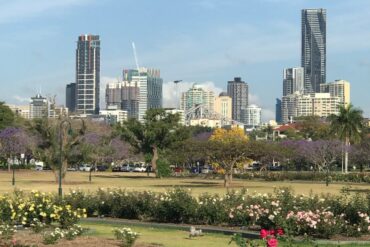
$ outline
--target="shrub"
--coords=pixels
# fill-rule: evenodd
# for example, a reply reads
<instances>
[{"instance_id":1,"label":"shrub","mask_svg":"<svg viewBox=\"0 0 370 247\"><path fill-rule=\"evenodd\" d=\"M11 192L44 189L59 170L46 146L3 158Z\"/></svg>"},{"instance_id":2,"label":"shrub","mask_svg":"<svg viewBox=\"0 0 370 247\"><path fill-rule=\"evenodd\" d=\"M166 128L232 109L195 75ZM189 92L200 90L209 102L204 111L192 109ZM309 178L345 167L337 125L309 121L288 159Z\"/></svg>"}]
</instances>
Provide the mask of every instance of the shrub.
<instances>
[{"instance_id":1,"label":"shrub","mask_svg":"<svg viewBox=\"0 0 370 247\"><path fill-rule=\"evenodd\" d=\"M7 224L3 225L0 225L0 239L7 240L12 239L16 231L15 227Z\"/></svg>"},{"instance_id":2,"label":"shrub","mask_svg":"<svg viewBox=\"0 0 370 247\"><path fill-rule=\"evenodd\" d=\"M52 244L56 244L60 239L64 238L65 234L64 231L59 228L55 228L55 230L50 232L45 232L43 236L43 243L46 245Z\"/></svg>"},{"instance_id":3,"label":"shrub","mask_svg":"<svg viewBox=\"0 0 370 247\"><path fill-rule=\"evenodd\" d=\"M120 241L122 247L129 247L133 246L139 235L138 233L132 231L131 228L128 228L124 227L122 228L118 228L113 230L114 236L115 234L116 239Z\"/></svg>"},{"instance_id":4,"label":"shrub","mask_svg":"<svg viewBox=\"0 0 370 247\"><path fill-rule=\"evenodd\" d=\"M154 220L161 222L187 223L191 223L196 217L198 203L195 198L190 195L189 192L179 188L177 188L168 192L158 194L157 198L154 203L155 203L155 207L152 212L152 216Z\"/></svg>"}]
</instances>

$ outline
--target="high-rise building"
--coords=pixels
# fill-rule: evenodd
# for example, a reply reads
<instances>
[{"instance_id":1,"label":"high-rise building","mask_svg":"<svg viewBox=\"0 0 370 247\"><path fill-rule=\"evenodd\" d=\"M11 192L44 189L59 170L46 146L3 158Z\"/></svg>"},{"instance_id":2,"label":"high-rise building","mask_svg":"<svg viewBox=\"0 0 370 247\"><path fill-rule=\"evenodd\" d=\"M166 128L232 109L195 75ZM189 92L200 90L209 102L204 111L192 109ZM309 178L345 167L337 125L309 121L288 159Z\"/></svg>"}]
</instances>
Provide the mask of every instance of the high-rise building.
<instances>
[{"instance_id":1,"label":"high-rise building","mask_svg":"<svg viewBox=\"0 0 370 247\"><path fill-rule=\"evenodd\" d=\"M256 105L252 104L251 104L245 109L243 109L244 113L243 114L245 117L246 118L242 121L247 125L245 126L255 128L259 126L260 126L262 121L261 116L261 108Z\"/></svg>"},{"instance_id":2,"label":"high-rise building","mask_svg":"<svg viewBox=\"0 0 370 247\"><path fill-rule=\"evenodd\" d=\"M339 97L342 104L344 104L344 106L347 106L350 102L350 84L348 81L344 80L336 80L333 82L331 82L323 84L320 85L320 91L323 93L331 93L329 94L333 97Z\"/></svg>"},{"instance_id":3,"label":"high-rise building","mask_svg":"<svg viewBox=\"0 0 370 247\"><path fill-rule=\"evenodd\" d=\"M230 120L232 119L232 101L231 97L226 94L228 93L222 92L215 99L214 108L214 112L217 113L222 116L222 117L227 119Z\"/></svg>"},{"instance_id":4,"label":"high-rise building","mask_svg":"<svg viewBox=\"0 0 370 247\"><path fill-rule=\"evenodd\" d=\"M301 19L302 30L301 61L301 65L304 69L305 76L304 80L306 93L320 92L320 84L325 83L326 81L326 9L303 9Z\"/></svg>"},{"instance_id":5,"label":"high-rise building","mask_svg":"<svg viewBox=\"0 0 370 247\"><path fill-rule=\"evenodd\" d=\"M281 99L277 98L276 97L275 112L275 120L277 123L281 123L282 121L282 111L281 106L282 108L282 103Z\"/></svg>"},{"instance_id":6,"label":"high-rise building","mask_svg":"<svg viewBox=\"0 0 370 247\"><path fill-rule=\"evenodd\" d=\"M182 94L180 105L180 109L185 111L185 112L194 107L199 105L203 105L208 111L213 112L214 110L214 102L215 100L213 91L205 89L200 85L194 83L190 89Z\"/></svg>"},{"instance_id":7,"label":"high-rise building","mask_svg":"<svg viewBox=\"0 0 370 247\"><path fill-rule=\"evenodd\" d=\"M69 83L71 84L67 84L66 89L66 106L69 110L69 112L73 112L75 111L76 103L76 83Z\"/></svg>"},{"instance_id":8,"label":"high-rise building","mask_svg":"<svg viewBox=\"0 0 370 247\"><path fill-rule=\"evenodd\" d=\"M47 99L46 97L43 97L39 94L38 93L35 97L31 97L31 101L29 107L29 115L30 119L39 118L47 118L50 116L50 112L51 108L50 107L50 103Z\"/></svg>"},{"instance_id":9,"label":"high-rise building","mask_svg":"<svg viewBox=\"0 0 370 247\"><path fill-rule=\"evenodd\" d=\"M298 92L282 97L282 121L285 123L297 117L306 116L312 116L327 117L333 114L338 114L341 101L339 97L333 97L328 93L318 93L304 94Z\"/></svg>"},{"instance_id":10,"label":"high-rise building","mask_svg":"<svg viewBox=\"0 0 370 247\"><path fill-rule=\"evenodd\" d=\"M80 114L99 114L100 94L100 41L98 35L82 35L78 37L76 53L76 102L76 106L75 111Z\"/></svg>"},{"instance_id":11,"label":"high-rise building","mask_svg":"<svg viewBox=\"0 0 370 247\"><path fill-rule=\"evenodd\" d=\"M107 107L114 105L120 109L126 111L129 118L136 118L140 121L142 121L145 114L148 109L158 108L162 108L162 87L163 81L160 75L160 71L158 70L145 68L141 68L138 70L123 70L123 81L121 82L111 83L107 84L106 91L106 103Z\"/></svg>"},{"instance_id":12,"label":"high-rise building","mask_svg":"<svg viewBox=\"0 0 370 247\"><path fill-rule=\"evenodd\" d=\"M284 69L283 74L283 96L285 96L293 93L298 91L299 92L304 92L304 69L300 67L296 67L298 68L288 68Z\"/></svg>"},{"instance_id":13,"label":"high-rise building","mask_svg":"<svg viewBox=\"0 0 370 247\"><path fill-rule=\"evenodd\" d=\"M242 109L243 109L247 108L248 104L248 84L243 81L242 81L240 77L235 77L233 81L228 81L227 93L232 99L232 119L241 122L243 117L242 114Z\"/></svg>"},{"instance_id":14,"label":"high-rise building","mask_svg":"<svg viewBox=\"0 0 370 247\"><path fill-rule=\"evenodd\" d=\"M129 118L138 118L139 106L139 97L140 89L137 81L121 81L123 82L108 83L106 87L106 109L112 106L117 106L117 110L118 109L126 111Z\"/></svg>"}]
</instances>

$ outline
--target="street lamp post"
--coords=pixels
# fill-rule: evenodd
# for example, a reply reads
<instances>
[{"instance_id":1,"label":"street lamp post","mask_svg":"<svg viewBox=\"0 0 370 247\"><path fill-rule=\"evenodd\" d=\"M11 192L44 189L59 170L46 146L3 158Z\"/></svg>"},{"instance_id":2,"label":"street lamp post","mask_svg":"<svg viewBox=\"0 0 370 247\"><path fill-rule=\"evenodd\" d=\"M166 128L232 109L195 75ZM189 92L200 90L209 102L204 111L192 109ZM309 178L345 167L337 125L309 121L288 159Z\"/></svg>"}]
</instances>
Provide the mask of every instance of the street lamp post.
<instances>
[{"instance_id":1,"label":"street lamp post","mask_svg":"<svg viewBox=\"0 0 370 247\"><path fill-rule=\"evenodd\" d=\"M15 161L13 157L12 168L12 186L15 186Z\"/></svg>"},{"instance_id":2,"label":"street lamp post","mask_svg":"<svg viewBox=\"0 0 370 247\"><path fill-rule=\"evenodd\" d=\"M61 121L59 128L60 148L60 156L59 173L59 184L58 193L59 197L62 197L62 175L63 157L63 126L66 122L68 125L69 129L71 129L71 123L68 121L70 120L65 120Z\"/></svg>"}]
</instances>

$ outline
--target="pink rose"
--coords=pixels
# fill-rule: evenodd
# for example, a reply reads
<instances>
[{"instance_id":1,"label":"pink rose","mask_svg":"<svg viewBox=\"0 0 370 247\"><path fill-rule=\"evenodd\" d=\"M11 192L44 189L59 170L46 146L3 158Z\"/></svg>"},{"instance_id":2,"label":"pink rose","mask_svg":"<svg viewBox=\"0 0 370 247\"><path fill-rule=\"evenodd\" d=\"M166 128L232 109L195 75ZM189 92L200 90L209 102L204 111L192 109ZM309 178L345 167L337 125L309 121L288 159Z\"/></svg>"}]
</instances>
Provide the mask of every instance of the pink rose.
<instances>
[{"instance_id":1,"label":"pink rose","mask_svg":"<svg viewBox=\"0 0 370 247\"><path fill-rule=\"evenodd\" d=\"M260 234L260 236L263 240L264 239L269 235L269 231L268 231L265 229L261 229Z\"/></svg>"},{"instance_id":2,"label":"pink rose","mask_svg":"<svg viewBox=\"0 0 370 247\"><path fill-rule=\"evenodd\" d=\"M270 238L267 242L267 247L277 247L278 246L278 242L277 239L273 238Z\"/></svg>"},{"instance_id":3,"label":"pink rose","mask_svg":"<svg viewBox=\"0 0 370 247\"><path fill-rule=\"evenodd\" d=\"M284 235L284 230L281 228L280 228L276 230L277 235L281 236Z\"/></svg>"}]
</instances>

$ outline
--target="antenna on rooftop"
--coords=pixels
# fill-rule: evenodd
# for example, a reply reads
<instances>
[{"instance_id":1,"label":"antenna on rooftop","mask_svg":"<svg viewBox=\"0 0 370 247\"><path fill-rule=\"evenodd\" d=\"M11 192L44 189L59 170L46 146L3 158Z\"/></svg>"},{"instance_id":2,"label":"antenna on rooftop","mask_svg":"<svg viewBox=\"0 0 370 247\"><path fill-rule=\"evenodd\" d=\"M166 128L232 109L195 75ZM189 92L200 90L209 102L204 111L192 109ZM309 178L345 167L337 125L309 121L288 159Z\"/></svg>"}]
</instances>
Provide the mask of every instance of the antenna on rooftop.
<instances>
[{"instance_id":1,"label":"antenna on rooftop","mask_svg":"<svg viewBox=\"0 0 370 247\"><path fill-rule=\"evenodd\" d=\"M132 46L135 60L136 66L136 67L139 73L139 65L136 51L136 47L134 42L132 42Z\"/></svg>"}]
</instances>

